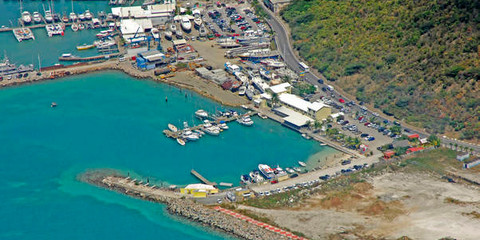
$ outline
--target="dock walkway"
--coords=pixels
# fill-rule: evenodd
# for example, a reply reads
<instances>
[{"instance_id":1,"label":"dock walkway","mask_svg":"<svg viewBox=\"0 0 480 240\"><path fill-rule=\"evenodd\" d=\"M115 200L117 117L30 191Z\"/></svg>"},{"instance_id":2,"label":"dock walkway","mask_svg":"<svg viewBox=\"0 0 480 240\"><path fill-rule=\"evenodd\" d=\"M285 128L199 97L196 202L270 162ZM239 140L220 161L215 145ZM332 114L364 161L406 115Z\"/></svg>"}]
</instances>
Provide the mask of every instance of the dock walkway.
<instances>
[{"instance_id":1,"label":"dock walkway","mask_svg":"<svg viewBox=\"0 0 480 240\"><path fill-rule=\"evenodd\" d=\"M191 172L191 174L198 178L200 180L204 183L208 185L216 186L218 184L214 182L211 182L204 177L199 173L196 170L192 169Z\"/></svg>"}]
</instances>

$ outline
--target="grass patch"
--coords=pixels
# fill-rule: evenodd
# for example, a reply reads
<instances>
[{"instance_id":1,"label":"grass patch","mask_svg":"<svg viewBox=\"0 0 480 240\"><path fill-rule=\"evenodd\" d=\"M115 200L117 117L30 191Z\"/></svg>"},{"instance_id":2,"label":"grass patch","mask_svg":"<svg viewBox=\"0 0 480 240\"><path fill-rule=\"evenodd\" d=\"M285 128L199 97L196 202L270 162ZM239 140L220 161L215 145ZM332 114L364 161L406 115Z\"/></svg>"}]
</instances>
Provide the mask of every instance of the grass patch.
<instances>
[{"instance_id":1,"label":"grass patch","mask_svg":"<svg viewBox=\"0 0 480 240\"><path fill-rule=\"evenodd\" d=\"M456 152L452 150L445 148L440 148L424 152L417 154L412 157L405 160L407 167L419 170L429 171L438 173L444 175L447 168L461 169L461 165L456 159Z\"/></svg>"}]
</instances>

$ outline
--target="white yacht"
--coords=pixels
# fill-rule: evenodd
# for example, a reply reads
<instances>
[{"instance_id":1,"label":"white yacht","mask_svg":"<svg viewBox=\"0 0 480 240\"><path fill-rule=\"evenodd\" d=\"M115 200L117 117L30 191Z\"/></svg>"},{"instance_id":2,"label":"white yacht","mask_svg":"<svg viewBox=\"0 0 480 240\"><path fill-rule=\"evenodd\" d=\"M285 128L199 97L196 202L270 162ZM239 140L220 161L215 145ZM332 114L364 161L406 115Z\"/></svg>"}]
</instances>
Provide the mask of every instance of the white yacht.
<instances>
[{"instance_id":1,"label":"white yacht","mask_svg":"<svg viewBox=\"0 0 480 240\"><path fill-rule=\"evenodd\" d=\"M80 14L79 13L78 18L80 21L85 21L86 19L84 14Z\"/></svg>"},{"instance_id":2,"label":"white yacht","mask_svg":"<svg viewBox=\"0 0 480 240\"><path fill-rule=\"evenodd\" d=\"M26 24L30 24L32 20L31 14L27 11L23 11L25 12L22 12L22 21Z\"/></svg>"},{"instance_id":3,"label":"white yacht","mask_svg":"<svg viewBox=\"0 0 480 240\"><path fill-rule=\"evenodd\" d=\"M165 38L168 40L172 39L172 32L167 30L167 31L164 32Z\"/></svg>"},{"instance_id":4,"label":"white yacht","mask_svg":"<svg viewBox=\"0 0 480 240\"><path fill-rule=\"evenodd\" d=\"M42 22L42 20L41 16L39 12L33 12L33 18L32 18L35 23L37 23L37 24Z\"/></svg>"},{"instance_id":5,"label":"white yacht","mask_svg":"<svg viewBox=\"0 0 480 240\"><path fill-rule=\"evenodd\" d=\"M93 16L90 12L89 10L86 10L84 14L86 20L91 20Z\"/></svg>"},{"instance_id":6,"label":"white yacht","mask_svg":"<svg viewBox=\"0 0 480 240\"><path fill-rule=\"evenodd\" d=\"M199 118L208 118L208 114L205 110L201 109L200 109L195 112L195 116Z\"/></svg>"},{"instance_id":7,"label":"white yacht","mask_svg":"<svg viewBox=\"0 0 480 240\"><path fill-rule=\"evenodd\" d=\"M189 130L184 130L183 134L182 132L182 137L190 141L195 141L199 139L199 135Z\"/></svg>"},{"instance_id":8,"label":"white yacht","mask_svg":"<svg viewBox=\"0 0 480 240\"><path fill-rule=\"evenodd\" d=\"M72 12L69 14L69 17L70 21L74 22L77 21L77 17L76 13Z\"/></svg>"},{"instance_id":9,"label":"white yacht","mask_svg":"<svg viewBox=\"0 0 480 240\"><path fill-rule=\"evenodd\" d=\"M240 118L236 121L242 125L247 126L252 126L254 124L253 120L251 120L249 116L244 116Z\"/></svg>"},{"instance_id":10,"label":"white yacht","mask_svg":"<svg viewBox=\"0 0 480 240\"><path fill-rule=\"evenodd\" d=\"M223 123L218 124L219 127L224 130L228 130L229 128L227 124L223 122Z\"/></svg>"},{"instance_id":11,"label":"white yacht","mask_svg":"<svg viewBox=\"0 0 480 240\"><path fill-rule=\"evenodd\" d=\"M201 26L203 22L201 16L201 12L197 9L193 11L194 21L194 25L196 29L197 27L197 29Z\"/></svg>"},{"instance_id":12,"label":"white yacht","mask_svg":"<svg viewBox=\"0 0 480 240\"><path fill-rule=\"evenodd\" d=\"M53 22L53 18L52 14L50 10L45 10L45 21L49 23Z\"/></svg>"},{"instance_id":13,"label":"white yacht","mask_svg":"<svg viewBox=\"0 0 480 240\"><path fill-rule=\"evenodd\" d=\"M216 136L220 134L220 128L211 124L208 120L205 120L204 123L203 127L203 131L210 135L212 135Z\"/></svg>"},{"instance_id":14,"label":"white yacht","mask_svg":"<svg viewBox=\"0 0 480 240\"><path fill-rule=\"evenodd\" d=\"M176 140L178 144L183 145L181 146L185 146L185 144L186 144L184 140L180 138L177 138Z\"/></svg>"},{"instance_id":15,"label":"white yacht","mask_svg":"<svg viewBox=\"0 0 480 240\"><path fill-rule=\"evenodd\" d=\"M184 16L181 21L181 25L182 29L186 32L190 32L191 30L192 25L189 18L186 16Z\"/></svg>"},{"instance_id":16,"label":"white yacht","mask_svg":"<svg viewBox=\"0 0 480 240\"><path fill-rule=\"evenodd\" d=\"M296 172L292 169L288 167L285 169L288 173L292 174Z\"/></svg>"},{"instance_id":17,"label":"white yacht","mask_svg":"<svg viewBox=\"0 0 480 240\"><path fill-rule=\"evenodd\" d=\"M306 167L306 163L302 162L303 161L298 161L299 165L303 167Z\"/></svg>"}]
</instances>

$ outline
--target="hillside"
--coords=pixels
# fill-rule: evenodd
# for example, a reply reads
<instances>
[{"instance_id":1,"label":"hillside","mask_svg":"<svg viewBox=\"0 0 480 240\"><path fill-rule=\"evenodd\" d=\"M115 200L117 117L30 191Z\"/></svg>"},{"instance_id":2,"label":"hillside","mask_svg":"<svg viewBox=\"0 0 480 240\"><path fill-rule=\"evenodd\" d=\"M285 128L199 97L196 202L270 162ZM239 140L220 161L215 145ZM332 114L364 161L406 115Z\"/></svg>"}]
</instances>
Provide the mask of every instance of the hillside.
<instances>
[{"instance_id":1,"label":"hillside","mask_svg":"<svg viewBox=\"0 0 480 240\"><path fill-rule=\"evenodd\" d=\"M480 1L472 0L419 0L415 1L399 0L309 0L296 0L281 12L282 17L290 26L295 47L303 58L332 81L359 100L370 103L383 111L416 126L427 128L436 133L448 132L454 136L465 139L480 139Z\"/></svg>"}]
</instances>

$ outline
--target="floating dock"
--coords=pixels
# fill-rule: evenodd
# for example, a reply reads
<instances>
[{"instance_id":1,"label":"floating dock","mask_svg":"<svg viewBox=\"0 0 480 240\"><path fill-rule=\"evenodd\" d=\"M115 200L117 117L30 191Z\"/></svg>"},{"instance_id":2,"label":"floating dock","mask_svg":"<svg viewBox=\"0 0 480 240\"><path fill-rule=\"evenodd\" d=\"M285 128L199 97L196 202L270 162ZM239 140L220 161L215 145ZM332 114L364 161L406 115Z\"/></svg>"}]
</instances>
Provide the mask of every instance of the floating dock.
<instances>
[{"instance_id":1,"label":"floating dock","mask_svg":"<svg viewBox=\"0 0 480 240\"><path fill-rule=\"evenodd\" d=\"M208 185L216 186L218 184L214 182L211 182L204 177L196 171L193 168L191 171L191 174L198 178L200 180L204 183Z\"/></svg>"}]
</instances>

